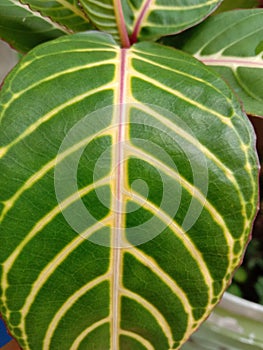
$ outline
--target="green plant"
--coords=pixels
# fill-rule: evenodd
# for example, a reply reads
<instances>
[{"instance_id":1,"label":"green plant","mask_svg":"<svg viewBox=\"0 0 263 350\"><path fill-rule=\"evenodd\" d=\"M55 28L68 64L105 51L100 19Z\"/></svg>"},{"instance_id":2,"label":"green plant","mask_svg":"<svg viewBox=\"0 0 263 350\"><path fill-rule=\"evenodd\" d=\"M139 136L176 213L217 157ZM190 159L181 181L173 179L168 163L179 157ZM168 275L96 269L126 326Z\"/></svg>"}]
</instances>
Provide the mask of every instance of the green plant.
<instances>
[{"instance_id":1,"label":"green plant","mask_svg":"<svg viewBox=\"0 0 263 350\"><path fill-rule=\"evenodd\" d=\"M194 26L205 18L220 4L220 0L151 1L135 0L126 1L68 0L2 0L0 6L0 35L17 49L26 54L6 79L1 92L0 129L1 261L1 313L13 335L23 349L112 349L178 349L200 325L220 299L243 255L257 208L258 196L258 164L253 130L234 93L219 75L190 55L155 41L177 46L206 61L220 58L225 69L219 71L243 100L247 111L257 115L261 114L262 88L251 75L262 76L262 23L263 11L258 9L233 12L230 18L223 13L176 37L164 37ZM227 20L234 28L217 41L217 31L224 31ZM250 34L254 40L245 42Z\"/></svg>"}]
</instances>

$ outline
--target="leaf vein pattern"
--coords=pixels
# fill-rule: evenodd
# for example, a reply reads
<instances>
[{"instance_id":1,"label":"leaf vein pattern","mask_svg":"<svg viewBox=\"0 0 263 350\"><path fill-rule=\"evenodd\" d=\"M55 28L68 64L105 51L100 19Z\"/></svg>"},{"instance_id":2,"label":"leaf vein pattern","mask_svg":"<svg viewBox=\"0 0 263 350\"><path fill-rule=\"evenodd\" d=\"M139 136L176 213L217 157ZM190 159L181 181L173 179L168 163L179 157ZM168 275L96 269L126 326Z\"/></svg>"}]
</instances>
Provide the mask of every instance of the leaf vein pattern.
<instances>
[{"instance_id":1,"label":"leaf vein pattern","mask_svg":"<svg viewBox=\"0 0 263 350\"><path fill-rule=\"evenodd\" d=\"M164 172L170 177L180 184L186 191L199 201L200 204L209 212L211 216L217 224L221 227L223 231L229 247L231 252L233 248L234 242L233 238L228 228L226 223L221 215L217 210L208 200L199 189L189 182L177 172L176 172L171 168L159 160L155 158L149 154L134 146L130 147L126 146L129 151L130 151L131 155L139 156L140 158L145 160L155 167Z\"/></svg>"},{"instance_id":2,"label":"leaf vein pattern","mask_svg":"<svg viewBox=\"0 0 263 350\"><path fill-rule=\"evenodd\" d=\"M19 136L6 146L1 148L0 151L0 158L4 156L9 149L22 140L26 137L33 133L35 131L44 123L45 123L54 117L61 111L67 107L71 106L76 103L81 101L84 99L97 93L109 89L107 90L114 89L116 85L116 83L115 82L111 82L97 88L89 91L75 97L67 101L56 107L47 113L32 124L19 135Z\"/></svg>"},{"instance_id":3,"label":"leaf vein pattern","mask_svg":"<svg viewBox=\"0 0 263 350\"><path fill-rule=\"evenodd\" d=\"M168 66L165 66L160 63L155 62L151 60L139 56L135 54L134 57L140 60L149 64L165 70L171 71L179 75L181 75L191 79L195 81L197 81L207 86L208 86L220 94L225 97L228 102L232 102L231 101L227 96L223 94L221 90L220 90L210 83L202 79L195 76L176 69L172 68Z\"/></svg>"},{"instance_id":4,"label":"leaf vein pattern","mask_svg":"<svg viewBox=\"0 0 263 350\"><path fill-rule=\"evenodd\" d=\"M126 336L134 339L140 343L148 350L155 350L155 347L147 340L138 334L130 331L125 330L121 330L121 332L120 333Z\"/></svg>"},{"instance_id":5,"label":"leaf vein pattern","mask_svg":"<svg viewBox=\"0 0 263 350\"><path fill-rule=\"evenodd\" d=\"M3 107L1 115L1 121L4 117L4 115L9 106L16 100L19 98L28 91L40 86L42 84L51 81L64 75L65 75L86 69L98 67L105 66L109 64L115 64L118 62L115 60L104 60L98 62L90 63L86 65L78 66L52 74L28 86L27 87L27 88L15 93L13 93L12 98L7 102L9 103L4 104ZM92 52L95 50L84 50L80 52L88 52L88 51ZM68 53L73 51L65 51L62 53ZM96 51L100 51L104 52L102 50L98 50ZM74 52L78 52L75 49ZM20 69L20 73L21 71L23 69ZM110 51L112 50L107 50Z\"/></svg>"},{"instance_id":6,"label":"leaf vein pattern","mask_svg":"<svg viewBox=\"0 0 263 350\"><path fill-rule=\"evenodd\" d=\"M146 75L143 74L135 71L133 76L141 79L155 86L162 90L163 90L178 98L179 98L192 105L199 109L216 116L217 117L225 124L231 127L232 127L232 124L229 117L219 113L212 109L205 106L194 100L193 100L182 93L180 91L170 88L154 79L151 78Z\"/></svg>"},{"instance_id":7,"label":"leaf vein pattern","mask_svg":"<svg viewBox=\"0 0 263 350\"><path fill-rule=\"evenodd\" d=\"M191 328L194 322L193 312L192 307L186 294L178 285L158 264L153 258L147 255L136 247L131 250L125 250L134 256L141 263L145 266L149 268L154 274L158 276L167 287L180 299L185 309L185 311L188 316L188 322L186 335Z\"/></svg>"},{"instance_id":8,"label":"leaf vein pattern","mask_svg":"<svg viewBox=\"0 0 263 350\"><path fill-rule=\"evenodd\" d=\"M55 271L67 258L72 252L95 232L105 225L110 222L110 218L107 218L89 228L85 231L80 234L63 249L60 253L56 255L54 259L50 261L44 269L40 273L37 279L32 286L31 290L27 297L23 306L20 311L22 317L19 327L21 330L23 339L27 340L27 335L25 327L25 321L27 316L30 311L30 309L34 302L37 296L41 289L47 281L52 275Z\"/></svg>"},{"instance_id":9,"label":"leaf vein pattern","mask_svg":"<svg viewBox=\"0 0 263 350\"><path fill-rule=\"evenodd\" d=\"M44 337L43 350L50 350L50 345L52 338L53 334L54 334L59 323L63 317L66 313L72 306L75 303L85 294L93 288L103 282L109 279L110 277L110 272L99 277L88 283L81 288L77 291L69 298L68 298L58 311L51 321Z\"/></svg>"},{"instance_id":10,"label":"leaf vein pattern","mask_svg":"<svg viewBox=\"0 0 263 350\"><path fill-rule=\"evenodd\" d=\"M166 224L175 235L179 239L180 239L185 248L190 254L196 262L199 267L200 272L204 275L204 279L208 284L210 303L213 297L213 293L212 288L213 280L206 264L200 252L188 236L181 226L180 226L168 215L160 208L156 206L148 200L147 200L139 194L131 190L128 192L126 192L127 197L132 196L131 198L134 202L139 204L151 212L164 223Z\"/></svg>"},{"instance_id":11,"label":"leaf vein pattern","mask_svg":"<svg viewBox=\"0 0 263 350\"><path fill-rule=\"evenodd\" d=\"M99 136L106 135L103 130L96 133L91 136L86 138L68 149L54 158L49 162L47 163L30 177L14 194L10 199L1 204L4 204L4 208L0 216L0 223L2 222L9 210L13 207L15 203L25 191L29 189L33 186L47 174L51 170L68 156L73 154L75 152L84 147L94 138Z\"/></svg>"},{"instance_id":12,"label":"leaf vein pattern","mask_svg":"<svg viewBox=\"0 0 263 350\"><path fill-rule=\"evenodd\" d=\"M103 325L110 322L111 321L110 318L106 318L101 320L97 322L96 322L91 326L84 330L75 340L71 346L69 350L74 350L78 349L82 341L93 331Z\"/></svg>"},{"instance_id":13,"label":"leaf vein pattern","mask_svg":"<svg viewBox=\"0 0 263 350\"><path fill-rule=\"evenodd\" d=\"M81 193L79 192L75 193L55 207L40 220L36 223L32 229L20 243L13 252L3 264L3 268L2 279L1 283L2 287L3 302L5 305L6 299L6 291L8 287L8 280L7 276L13 265L16 260L26 245L47 225L59 214L60 214L62 210L66 208L80 198L80 195L84 196L97 186L92 184L84 188ZM100 184L108 183L109 179L107 178L100 181ZM85 235L88 233L82 233Z\"/></svg>"},{"instance_id":14,"label":"leaf vein pattern","mask_svg":"<svg viewBox=\"0 0 263 350\"><path fill-rule=\"evenodd\" d=\"M172 332L170 327L166 320L162 314L155 306L139 295L126 289L122 289L121 291L122 295L126 296L131 299L135 300L138 304L140 304L150 312L156 320L163 332L166 336L168 340L169 346L171 349L173 346L174 342Z\"/></svg>"}]
</instances>

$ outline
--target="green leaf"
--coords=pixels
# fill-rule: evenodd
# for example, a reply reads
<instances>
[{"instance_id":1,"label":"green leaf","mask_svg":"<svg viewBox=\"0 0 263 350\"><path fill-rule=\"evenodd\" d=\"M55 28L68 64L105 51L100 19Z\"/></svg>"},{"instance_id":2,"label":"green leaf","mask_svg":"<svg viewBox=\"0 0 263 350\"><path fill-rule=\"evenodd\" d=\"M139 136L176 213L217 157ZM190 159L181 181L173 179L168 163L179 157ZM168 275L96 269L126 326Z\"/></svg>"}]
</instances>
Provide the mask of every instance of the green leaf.
<instances>
[{"instance_id":1,"label":"green leaf","mask_svg":"<svg viewBox=\"0 0 263 350\"><path fill-rule=\"evenodd\" d=\"M173 2L166 0L159 0L155 1L151 0L127 0L128 4L131 9L133 15L130 22L128 22L128 28L132 42L135 42L137 38L140 40L154 40L158 39L162 36L174 34L193 26L200 22L218 7L222 0L192 0ZM126 20L129 20L126 15Z\"/></svg>"},{"instance_id":2,"label":"green leaf","mask_svg":"<svg viewBox=\"0 0 263 350\"><path fill-rule=\"evenodd\" d=\"M78 0L51 0L47 1L39 0L21 0L21 2L28 5L33 9L40 12L44 16L50 17L53 21L65 26L69 29L75 32L85 31L93 28L89 20L83 11L79 4Z\"/></svg>"},{"instance_id":3,"label":"green leaf","mask_svg":"<svg viewBox=\"0 0 263 350\"><path fill-rule=\"evenodd\" d=\"M181 40L182 46L179 44L182 49L192 54L207 65L211 66L215 70L225 79L234 90L244 104L244 108L248 114L263 116L263 48L262 44L263 30L263 9L254 9L252 10L239 10L232 12L227 12L211 17L202 24L185 34L177 38L177 44Z\"/></svg>"},{"instance_id":4,"label":"green leaf","mask_svg":"<svg viewBox=\"0 0 263 350\"><path fill-rule=\"evenodd\" d=\"M242 8L249 9L259 7L260 1L261 0L234 0L236 1L230 0L224 0L220 6L215 12L215 14L219 14L218 13L236 9L240 9Z\"/></svg>"},{"instance_id":5,"label":"green leaf","mask_svg":"<svg viewBox=\"0 0 263 350\"><path fill-rule=\"evenodd\" d=\"M134 42L146 40L156 40L162 36L177 33L198 23L212 12L220 4L222 0L190 0L178 2L174 4L167 0L127 0L123 1L119 0L109 0L101 2L92 0L80 0L89 17L98 28L111 34L117 42L121 42L123 47L127 47Z\"/></svg>"},{"instance_id":6,"label":"green leaf","mask_svg":"<svg viewBox=\"0 0 263 350\"><path fill-rule=\"evenodd\" d=\"M37 47L23 58L6 80L1 93L0 130L0 187L1 213L0 241L4 249L0 249L1 283L0 312L23 349L122 349L178 349L199 326L219 300L242 256L256 211L258 167L252 128L228 86L211 70L185 53L153 43L139 43L128 49L120 49L108 34L94 32L66 36Z\"/></svg>"},{"instance_id":7,"label":"green leaf","mask_svg":"<svg viewBox=\"0 0 263 350\"><path fill-rule=\"evenodd\" d=\"M21 4L19 0L1 0L0 5L0 37L9 43L16 49L24 53L27 52L34 47L39 44L55 38L59 37L68 33L66 29L53 22L47 17L43 17L37 12L32 10L27 6Z\"/></svg>"},{"instance_id":8,"label":"green leaf","mask_svg":"<svg viewBox=\"0 0 263 350\"><path fill-rule=\"evenodd\" d=\"M97 28L112 35L113 38L124 47L129 47L130 43L126 27L126 24L124 20L124 16L123 7L129 10L126 5L126 1L116 0L97 1L89 0L80 0L84 10L88 16Z\"/></svg>"}]
</instances>

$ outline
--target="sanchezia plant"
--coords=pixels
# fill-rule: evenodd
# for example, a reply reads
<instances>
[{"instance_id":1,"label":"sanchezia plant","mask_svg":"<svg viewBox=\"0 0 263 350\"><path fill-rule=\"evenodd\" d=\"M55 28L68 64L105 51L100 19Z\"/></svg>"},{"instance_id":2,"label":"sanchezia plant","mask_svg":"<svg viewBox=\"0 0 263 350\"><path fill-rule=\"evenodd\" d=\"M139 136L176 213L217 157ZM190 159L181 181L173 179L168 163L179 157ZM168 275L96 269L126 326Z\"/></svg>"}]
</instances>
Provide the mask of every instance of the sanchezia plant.
<instances>
[{"instance_id":1,"label":"sanchezia plant","mask_svg":"<svg viewBox=\"0 0 263 350\"><path fill-rule=\"evenodd\" d=\"M0 93L0 178L0 214L1 268L0 313L22 349L109 349L158 350L179 349L207 317L222 296L243 256L258 205L258 163L253 129L240 102L241 98L247 113L262 115L262 24L263 13L262 9L244 10L219 14L204 21L220 4L222 0L189 0L179 1L157 0L79 0L2 0L0 6L0 36L25 55L7 77Z\"/></svg>"}]
</instances>

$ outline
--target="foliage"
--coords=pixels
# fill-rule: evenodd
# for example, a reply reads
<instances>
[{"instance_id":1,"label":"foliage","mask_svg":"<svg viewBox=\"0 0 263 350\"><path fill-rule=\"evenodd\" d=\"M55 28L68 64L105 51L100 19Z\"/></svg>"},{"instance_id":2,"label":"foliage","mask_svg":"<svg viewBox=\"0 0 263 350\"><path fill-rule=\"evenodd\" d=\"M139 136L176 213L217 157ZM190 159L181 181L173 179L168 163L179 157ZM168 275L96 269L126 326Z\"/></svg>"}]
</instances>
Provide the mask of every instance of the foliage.
<instances>
[{"instance_id":1,"label":"foliage","mask_svg":"<svg viewBox=\"0 0 263 350\"><path fill-rule=\"evenodd\" d=\"M220 14L181 35L179 33L200 23L220 5L221 0L192 0L173 2L166 0L109 0L102 2L91 0L22 0L3 0L0 5L0 35L19 51L27 53L6 79L0 95L0 158L1 162L0 185L0 240L4 247L0 253L1 270L0 311L10 330L23 349L126 349L178 349L207 317L220 299L243 255L257 209L258 195L258 163L253 129L236 96L218 73L189 54L161 44L177 45L176 33L182 48L206 63L215 59L223 60L228 82L243 100L247 111L259 116L262 106L262 84L254 78L262 75L262 43L254 33L261 33L262 9L234 11L230 20L227 14ZM239 65L227 67L230 55ZM233 21L229 36L222 30ZM216 69L225 76L224 69Z\"/></svg>"}]
</instances>

